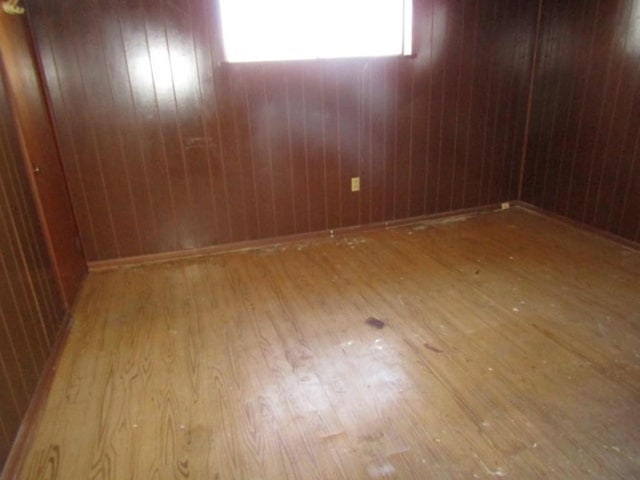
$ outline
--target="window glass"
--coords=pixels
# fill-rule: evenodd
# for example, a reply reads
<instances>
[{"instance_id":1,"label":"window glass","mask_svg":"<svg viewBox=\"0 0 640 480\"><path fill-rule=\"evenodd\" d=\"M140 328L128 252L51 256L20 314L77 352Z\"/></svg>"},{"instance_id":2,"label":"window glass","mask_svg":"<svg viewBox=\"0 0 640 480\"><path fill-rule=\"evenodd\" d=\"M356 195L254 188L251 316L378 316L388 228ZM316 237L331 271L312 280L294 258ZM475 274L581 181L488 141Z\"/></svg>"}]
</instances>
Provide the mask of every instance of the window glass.
<instances>
[{"instance_id":1,"label":"window glass","mask_svg":"<svg viewBox=\"0 0 640 480\"><path fill-rule=\"evenodd\" d=\"M220 0L220 4L225 54L228 62L240 62L292 60L327 58L411 55L412 0Z\"/></svg>"}]
</instances>

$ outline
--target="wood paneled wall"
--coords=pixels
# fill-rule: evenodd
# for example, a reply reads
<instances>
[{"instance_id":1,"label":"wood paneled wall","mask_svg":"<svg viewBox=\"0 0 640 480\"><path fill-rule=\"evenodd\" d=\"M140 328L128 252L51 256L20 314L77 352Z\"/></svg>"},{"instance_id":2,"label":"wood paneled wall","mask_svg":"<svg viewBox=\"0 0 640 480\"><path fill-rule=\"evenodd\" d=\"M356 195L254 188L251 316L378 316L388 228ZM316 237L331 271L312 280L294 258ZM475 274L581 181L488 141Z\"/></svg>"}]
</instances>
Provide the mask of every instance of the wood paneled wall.
<instances>
[{"instance_id":1,"label":"wood paneled wall","mask_svg":"<svg viewBox=\"0 0 640 480\"><path fill-rule=\"evenodd\" d=\"M526 0L416 0L416 57L243 65L223 64L217 14L213 0L154 1L148 0L32 0L28 7L53 105L69 185L88 259L94 261L322 230L477 206L516 198L537 4ZM350 193L350 177L361 176L361 193Z\"/></svg>"},{"instance_id":2,"label":"wood paneled wall","mask_svg":"<svg viewBox=\"0 0 640 480\"><path fill-rule=\"evenodd\" d=\"M640 2L631 0L572 0L563 2L544 1L540 33L533 106L524 180L523 199L540 207L635 241L640 241L640 81Z\"/></svg>"},{"instance_id":3,"label":"wood paneled wall","mask_svg":"<svg viewBox=\"0 0 640 480\"><path fill-rule=\"evenodd\" d=\"M31 37L26 19L23 15L2 15L0 17L0 67L4 73L5 89L11 104L27 170L33 171L32 180L33 189L36 193L36 202L57 280L67 307L71 305L86 273L86 262L79 247L78 231L68 192L51 121L33 48Z\"/></svg>"},{"instance_id":4,"label":"wood paneled wall","mask_svg":"<svg viewBox=\"0 0 640 480\"><path fill-rule=\"evenodd\" d=\"M4 81L0 78L0 469L5 460L37 384L45 362L49 355L57 332L64 314L62 299L57 287L24 167L22 155L12 113L8 104Z\"/></svg>"}]
</instances>

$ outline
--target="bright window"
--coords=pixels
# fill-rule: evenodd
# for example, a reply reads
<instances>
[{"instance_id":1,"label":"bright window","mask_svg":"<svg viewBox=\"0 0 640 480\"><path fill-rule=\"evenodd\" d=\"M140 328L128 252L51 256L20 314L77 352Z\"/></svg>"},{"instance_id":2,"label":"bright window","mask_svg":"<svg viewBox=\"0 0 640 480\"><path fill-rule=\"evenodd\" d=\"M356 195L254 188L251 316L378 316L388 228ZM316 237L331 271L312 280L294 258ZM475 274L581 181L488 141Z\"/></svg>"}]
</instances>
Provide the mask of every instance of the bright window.
<instances>
[{"instance_id":1,"label":"bright window","mask_svg":"<svg viewBox=\"0 0 640 480\"><path fill-rule=\"evenodd\" d=\"M275 61L329 58L411 55L412 45L412 0L219 0L220 4L224 45L227 62Z\"/></svg>"}]
</instances>

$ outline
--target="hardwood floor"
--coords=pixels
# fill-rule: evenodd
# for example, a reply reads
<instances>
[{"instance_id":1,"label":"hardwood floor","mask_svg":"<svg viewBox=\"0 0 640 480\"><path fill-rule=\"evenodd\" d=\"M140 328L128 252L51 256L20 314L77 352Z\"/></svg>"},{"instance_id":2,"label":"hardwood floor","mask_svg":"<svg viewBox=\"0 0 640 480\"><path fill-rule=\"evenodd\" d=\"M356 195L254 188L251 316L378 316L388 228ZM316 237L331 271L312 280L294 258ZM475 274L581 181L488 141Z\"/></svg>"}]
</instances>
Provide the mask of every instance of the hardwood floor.
<instances>
[{"instance_id":1,"label":"hardwood floor","mask_svg":"<svg viewBox=\"0 0 640 480\"><path fill-rule=\"evenodd\" d=\"M75 323L54 380L52 391L19 477L25 479L176 479L543 478L640 478L640 253L525 210L512 209L457 221L424 224L192 260L91 274L75 310Z\"/></svg>"}]
</instances>

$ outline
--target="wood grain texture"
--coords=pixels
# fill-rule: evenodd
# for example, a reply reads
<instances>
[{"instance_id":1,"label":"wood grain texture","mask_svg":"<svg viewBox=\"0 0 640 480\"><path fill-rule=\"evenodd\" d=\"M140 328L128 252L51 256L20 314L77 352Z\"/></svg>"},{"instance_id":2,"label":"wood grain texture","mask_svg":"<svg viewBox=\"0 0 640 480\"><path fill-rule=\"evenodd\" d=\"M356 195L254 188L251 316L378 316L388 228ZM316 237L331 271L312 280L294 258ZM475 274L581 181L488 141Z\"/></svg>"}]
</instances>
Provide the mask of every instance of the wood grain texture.
<instances>
[{"instance_id":1,"label":"wood grain texture","mask_svg":"<svg viewBox=\"0 0 640 480\"><path fill-rule=\"evenodd\" d=\"M442 221L239 253L205 257L198 260L91 274L75 311L76 319L51 394L19 479L114 478L347 478L635 478L640 470L640 440L635 420L639 409L640 253L529 212L514 209L453 222Z\"/></svg>"},{"instance_id":2,"label":"wood grain texture","mask_svg":"<svg viewBox=\"0 0 640 480\"><path fill-rule=\"evenodd\" d=\"M516 197L537 6L525 0L424 0L415 2L415 57L237 65L224 64L215 1L190 0L179 3L142 0L70 1L65 0L29 1L31 20L51 99L69 186L88 260L93 261L157 253L350 226L485 205ZM350 177L361 176L361 193L350 193Z\"/></svg>"},{"instance_id":3,"label":"wood grain texture","mask_svg":"<svg viewBox=\"0 0 640 480\"><path fill-rule=\"evenodd\" d=\"M638 119L640 108L640 38L638 32L639 3L632 1L589 1L573 0L568 2L544 2L541 26L535 90L528 147L528 160L524 174L522 199L545 209L638 242L640 238L640 177L638 141L640 134Z\"/></svg>"},{"instance_id":4,"label":"wood grain texture","mask_svg":"<svg viewBox=\"0 0 640 480\"><path fill-rule=\"evenodd\" d=\"M25 169L17 130L9 104L3 76L0 74L0 466L4 463L40 376L45 361L48 356L64 313L63 301L59 293Z\"/></svg>"}]
</instances>

